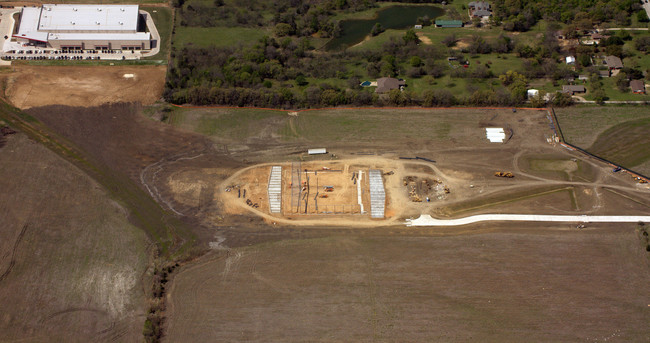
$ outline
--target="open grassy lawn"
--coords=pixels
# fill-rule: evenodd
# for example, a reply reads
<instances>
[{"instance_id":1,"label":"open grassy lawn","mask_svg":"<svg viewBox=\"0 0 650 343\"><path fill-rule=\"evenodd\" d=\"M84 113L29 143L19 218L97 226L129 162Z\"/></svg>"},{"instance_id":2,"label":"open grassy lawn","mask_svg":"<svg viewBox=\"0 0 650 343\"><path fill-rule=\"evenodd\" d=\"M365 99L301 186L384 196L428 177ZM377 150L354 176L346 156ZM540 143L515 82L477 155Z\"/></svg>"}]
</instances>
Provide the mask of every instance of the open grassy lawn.
<instances>
[{"instance_id":1,"label":"open grassy lawn","mask_svg":"<svg viewBox=\"0 0 650 343\"><path fill-rule=\"evenodd\" d=\"M171 38L173 10L167 7L160 7L142 6L141 9L148 12L151 15L160 36L161 42L159 42L160 46L160 52L155 56L150 57L145 59L166 60L168 57Z\"/></svg>"},{"instance_id":2,"label":"open grassy lawn","mask_svg":"<svg viewBox=\"0 0 650 343\"><path fill-rule=\"evenodd\" d=\"M606 94L609 100L626 101L650 101L650 95L644 94L636 94L632 93L628 86L627 90L625 92L621 92L616 85L615 78L602 78L601 81ZM584 97L585 99L590 100L594 100L593 93L588 93ZM589 89L588 83L584 86Z\"/></svg>"},{"instance_id":3,"label":"open grassy lawn","mask_svg":"<svg viewBox=\"0 0 650 343\"><path fill-rule=\"evenodd\" d=\"M176 26L175 33L173 40L173 45L177 48L181 48L186 45L190 44L194 46L203 47L215 46L220 47L234 46L239 44L250 45L254 44L261 38L266 35L270 35L272 33L266 29L258 28L228 27L211 27L207 28L195 27L188 27Z\"/></svg>"},{"instance_id":4,"label":"open grassy lawn","mask_svg":"<svg viewBox=\"0 0 650 343\"><path fill-rule=\"evenodd\" d=\"M650 116L643 118L624 122L609 128L600 134L594 143L587 150L594 154L617 163L633 169L638 166L650 160L650 129Z\"/></svg>"},{"instance_id":5,"label":"open grassy lawn","mask_svg":"<svg viewBox=\"0 0 650 343\"><path fill-rule=\"evenodd\" d=\"M472 144L483 139L477 122L493 116L493 112L477 111L470 111L463 109L384 109L378 108L309 110L300 112L297 117L288 116L286 111L273 110L225 108L181 108L173 107L166 120L169 124L200 133L222 140L240 140L265 136L278 138L285 142L298 141L329 142L334 141L353 140L359 142L375 142L379 139L385 141L392 138L399 139L410 137L424 137L431 142L446 142L452 137L460 143L468 142Z\"/></svg>"}]
</instances>

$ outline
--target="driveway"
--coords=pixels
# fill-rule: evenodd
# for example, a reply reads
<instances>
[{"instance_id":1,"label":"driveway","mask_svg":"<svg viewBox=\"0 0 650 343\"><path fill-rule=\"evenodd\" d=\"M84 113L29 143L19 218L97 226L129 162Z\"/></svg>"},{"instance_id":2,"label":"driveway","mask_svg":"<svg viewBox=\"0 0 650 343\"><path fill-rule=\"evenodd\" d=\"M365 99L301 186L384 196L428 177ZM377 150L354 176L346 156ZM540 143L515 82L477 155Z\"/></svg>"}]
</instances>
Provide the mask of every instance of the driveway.
<instances>
[{"instance_id":1,"label":"driveway","mask_svg":"<svg viewBox=\"0 0 650 343\"><path fill-rule=\"evenodd\" d=\"M457 219L436 219L428 215L424 214L416 219L407 219L406 226L457 226L470 224L483 221L523 221L546 222L578 222L582 223L593 222L650 222L650 216L607 216L585 215L542 215L510 214L487 214L471 216Z\"/></svg>"}]
</instances>

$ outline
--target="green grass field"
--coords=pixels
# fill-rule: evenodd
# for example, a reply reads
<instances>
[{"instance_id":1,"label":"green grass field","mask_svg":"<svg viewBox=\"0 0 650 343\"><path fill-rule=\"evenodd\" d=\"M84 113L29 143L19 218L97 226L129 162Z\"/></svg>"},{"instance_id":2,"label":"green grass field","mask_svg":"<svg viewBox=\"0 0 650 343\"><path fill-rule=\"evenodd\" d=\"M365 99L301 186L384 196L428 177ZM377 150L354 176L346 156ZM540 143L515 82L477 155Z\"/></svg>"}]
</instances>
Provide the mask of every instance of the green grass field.
<instances>
[{"instance_id":1,"label":"green grass field","mask_svg":"<svg viewBox=\"0 0 650 343\"><path fill-rule=\"evenodd\" d=\"M173 43L174 47L179 48L190 44L199 47L208 47L213 46L222 47L233 46L238 44L251 45L255 43L261 38L272 33L265 29L236 27L212 27L208 28L192 27L188 27L176 26Z\"/></svg>"},{"instance_id":2,"label":"green grass field","mask_svg":"<svg viewBox=\"0 0 650 343\"><path fill-rule=\"evenodd\" d=\"M609 128L600 134L594 143L588 149L589 152L614 162L633 169L638 166L650 160L650 129L650 116L645 118L635 120L627 121Z\"/></svg>"},{"instance_id":3,"label":"green grass field","mask_svg":"<svg viewBox=\"0 0 650 343\"><path fill-rule=\"evenodd\" d=\"M160 7L142 6L141 9L148 12L152 17L161 39L160 46L160 52L155 56L150 57L145 59L158 60L166 60L168 57L171 40L173 9L166 7Z\"/></svg>"},{"instance_id":4,"label":"green grass field","mask_svg":"<svg viewBox=\"0 0 650 343\"><path fill-rule=\"evenodd\" d=\"M617 107L609 106L600 107L588 106L561 108L555 110L558 121L566 141L611 161L645 174L650 174L650 138L647 133L650 128L650 107L641 106L621 106Z\"/></svg>"}]
</instances>

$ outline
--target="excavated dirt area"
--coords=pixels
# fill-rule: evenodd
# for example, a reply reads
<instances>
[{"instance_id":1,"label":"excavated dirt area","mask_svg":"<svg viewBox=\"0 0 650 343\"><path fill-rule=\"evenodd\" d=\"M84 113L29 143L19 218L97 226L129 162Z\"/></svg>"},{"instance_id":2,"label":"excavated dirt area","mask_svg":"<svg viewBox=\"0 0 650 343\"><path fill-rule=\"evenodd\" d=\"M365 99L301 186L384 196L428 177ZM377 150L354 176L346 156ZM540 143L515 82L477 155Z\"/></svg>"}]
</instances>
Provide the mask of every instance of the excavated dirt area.
<instances>
[{"instance_id":1,"label":"excavated dirt area","mask_svg":"<svg viewBox=\"0 0 650 343\"><path fill-rule=\"evenodd\" d=\"M163 91L166 70L166 66L32 66L20 64L12 67L14 71L5 75L7 87L5 91L7 97L14 106L23 109L42 106L53 105L82 106L87 107L119 102L139 102L143 104L151 104L160 99Z\"/></svg>"}]
</instances>

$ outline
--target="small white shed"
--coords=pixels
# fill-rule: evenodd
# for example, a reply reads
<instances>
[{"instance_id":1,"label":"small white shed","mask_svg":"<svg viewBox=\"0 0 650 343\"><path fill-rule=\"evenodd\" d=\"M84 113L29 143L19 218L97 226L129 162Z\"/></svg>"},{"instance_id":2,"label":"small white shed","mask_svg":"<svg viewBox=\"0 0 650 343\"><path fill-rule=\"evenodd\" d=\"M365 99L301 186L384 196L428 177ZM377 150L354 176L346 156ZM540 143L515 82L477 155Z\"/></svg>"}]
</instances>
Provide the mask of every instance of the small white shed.
<instances>
[{"instance_id":1,"label":"small white shed","mask_svg":"<svg viewBox=\"0 0 650 343\"><path fill-rule=\"evenodd\" d=\"M571 65L576 63L576 58L573 56L568 56L564 59L566 60L566 64Z\"/></svg>"},{"instance_id":2,"label":"small white shed","mask_svg":"<svg viewBox=\"0 0 650 343\"><path fill-rule=\"evenodd\" d=\"M528 98L532 98L538 96L539 94L539 90L535 89L528 89L527 92L527 96Z\"/></svg>"}]
</instances>

